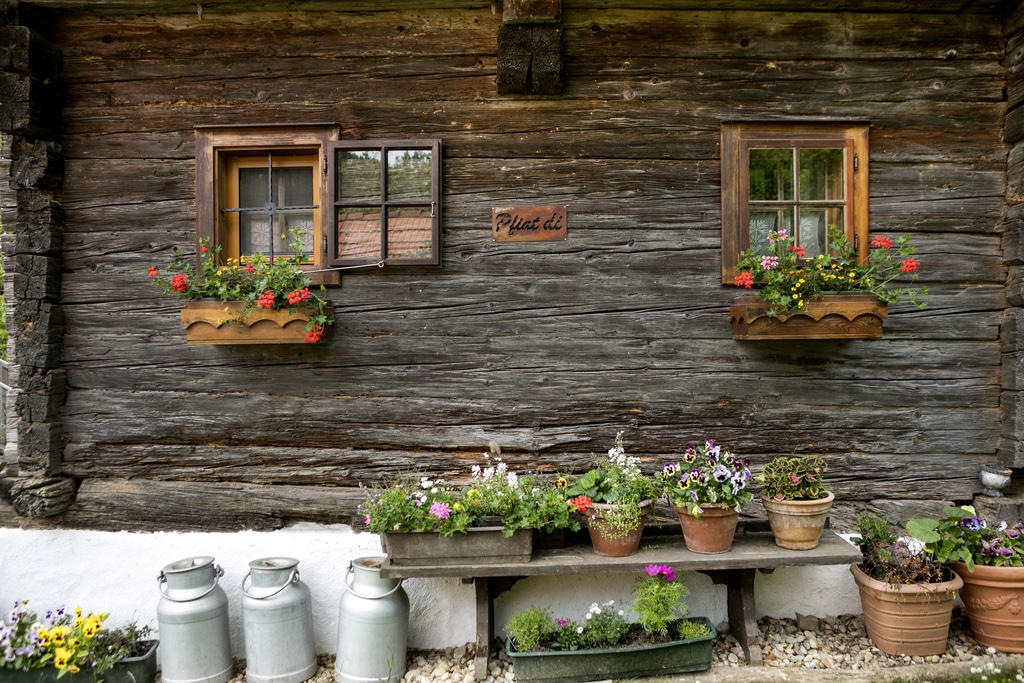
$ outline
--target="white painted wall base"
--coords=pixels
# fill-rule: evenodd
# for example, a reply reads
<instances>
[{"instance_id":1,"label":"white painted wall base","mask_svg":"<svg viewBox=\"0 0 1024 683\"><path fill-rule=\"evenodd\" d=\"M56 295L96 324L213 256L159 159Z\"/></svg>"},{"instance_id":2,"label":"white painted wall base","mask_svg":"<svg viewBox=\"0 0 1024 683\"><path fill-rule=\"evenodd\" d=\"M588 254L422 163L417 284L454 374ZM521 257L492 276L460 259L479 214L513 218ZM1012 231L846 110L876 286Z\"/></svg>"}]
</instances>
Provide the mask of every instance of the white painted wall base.
<instances>
[{"instance_id":1,"label":"white painted wall base","mask_svg":"<svg viewBox=\"0 0 1024 683\"><path fill-rule=\"evenodd\" d=\"M111 613L108 625L117 626L133 620L156 627L156 611L160 596L157 576L166 565L185 558L208 555L225 571L220 583L228 595L234 657L244 658L241 585L250 561L266 557L292 557L299 560L300 577L312 593L316 652L336 653L338 609L349 561L356 558L383 555L376 535L355 532L348 526L300 525L272 532L206 533L149 533L0 529L0 618L5 618L16 601L27 597L38 613L60 605L80 606L86 611ZM847 566L778 569L772 575L759 575L755 587L758 616L793 617L795 613L819 616L860 613L858 592ZM441 649L475 641L474 590L456 579L417 579L404 582L411 601L409 647L413 649ZM495 602L495 621L499 626L515 613L533 604L549 607L554 615L579 619L593 602L619 601L628 607L636 577L625 575L598 575L581 577L534 577L522 581ZM709 617L716 624L726 619L725 589L699 573L686 573L681 576L690 589L690 615Z\"/></svg>"}]
</instances>

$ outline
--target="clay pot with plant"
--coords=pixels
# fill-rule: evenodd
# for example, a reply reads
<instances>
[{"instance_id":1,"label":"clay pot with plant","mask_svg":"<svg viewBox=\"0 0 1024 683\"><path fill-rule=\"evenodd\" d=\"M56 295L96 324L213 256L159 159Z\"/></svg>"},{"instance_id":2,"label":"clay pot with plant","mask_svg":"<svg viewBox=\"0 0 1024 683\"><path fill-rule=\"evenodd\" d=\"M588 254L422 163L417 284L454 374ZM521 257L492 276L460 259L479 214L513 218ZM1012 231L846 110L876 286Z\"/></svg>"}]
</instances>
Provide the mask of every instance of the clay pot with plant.
<instances>
[{"instance_id":1,"label":"clay pot with plant","mask_svg":"<svg viewBox=\"0 0 1024 683\"><path fill-rule=\"evenodd\" d=\"M761 496L776 543L779 547L795 550L808 550L817 547L835 497L823 481L823 475L827 468L827 463L823 458L815 456L776 457L767 463L757 480L764 485Z\"/></svg>"},{"instance_id":2,"label":"clay pot with plant","mask_svg":"<svg viewBox=\"0 0 1024 683\"><path fill-rule=\"evenodd\" d=\"M888 655L930 656L945 653L955 597L964 584L958 575L923 552L920 544L905 536L901 537L896 534L889 521L870 513L863 513L858 519L858 535L851 539L861 550L863 562L850 568L858 587L866 629L873 644Z\"/></svg>"}]
</instances>

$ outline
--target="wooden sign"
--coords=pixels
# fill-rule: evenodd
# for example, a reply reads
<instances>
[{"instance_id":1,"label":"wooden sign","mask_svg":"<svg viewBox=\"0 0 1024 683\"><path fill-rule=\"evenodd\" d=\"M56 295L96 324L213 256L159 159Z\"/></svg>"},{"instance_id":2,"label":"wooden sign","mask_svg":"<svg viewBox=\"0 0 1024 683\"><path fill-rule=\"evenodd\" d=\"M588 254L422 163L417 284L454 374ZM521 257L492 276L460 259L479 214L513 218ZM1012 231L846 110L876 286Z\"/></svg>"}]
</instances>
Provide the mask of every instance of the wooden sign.
<instances>
[{"instance_id":1,"label":"wooden sign","mask_svg":"<svg viewBox=\"0 0 1024 683\"><path fill-rule=\"evenodd\" d=\"M501 242L546 241L563 240L567 238L566 206L503 206L492 208L492 236L494 241Z\"/></svg>"}]
</instances>

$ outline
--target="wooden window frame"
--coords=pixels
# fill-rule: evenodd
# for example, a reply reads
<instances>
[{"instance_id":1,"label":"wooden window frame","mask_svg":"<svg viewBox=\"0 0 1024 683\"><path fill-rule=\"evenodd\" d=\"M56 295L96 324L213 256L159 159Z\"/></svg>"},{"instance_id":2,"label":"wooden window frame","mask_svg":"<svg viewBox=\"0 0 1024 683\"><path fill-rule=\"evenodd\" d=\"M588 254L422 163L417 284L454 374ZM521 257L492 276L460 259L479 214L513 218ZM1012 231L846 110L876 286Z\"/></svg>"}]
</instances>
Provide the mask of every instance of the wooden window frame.
<instances>
[{"instance_id":1,"label":"wooden window frame","mask_svg":"<svg viewBox=\"0 0 1024 683\"><path fill-rule=\"evenodd\" d=\"M331 168L328 199L325 204L329 209L328 263L332 268L380 263L386 265L415 266L441 266L441 139L422 139L418 140L349 140L333 142L328 147ZM346 257L338 254L338 244L339 228L337 224L338 208L344 204L351 206L360 204L381 209L381 219L386 227L388 207L426 205L424 201L416 200L391 201L386 195L387 154L388 150L430 150L432 154L431 171L431 193L429 201L431 208L431 239L430 256L425 258L396 258L387 256L387 229L381 231L381 253L376 258L356 257ZM339 151L381 151L381 197L379 203L363 202L343 202L338 200L337 174L334 161Z\"/></svg>"},{"instance_id":2,"label":"wooden window frame","mask_svg":"<svg viewBox=\"0 0 1024 683\"><path fill-rule=\"evenodd\" d=\"M866 261L868 253L868 124L863 122L799 122L762 123L744 122L723 123L721 127L721 148L722 170L721 193L722 203L721 262L722 284L733 285L740 253L749 248L749 214L748 151L753 148L779 147L842 147L847 151L844 159L846 191L844 206L844 234L856 248L860 261Z\"/></svg>"},{"instance_id":3,"label":"wooden window frame","mask_svg":"<svg viewBox=\"0 0 1024 683\"><path fill-rule=\"evenodd\" d=\"M231 158L239 155L271 151L290 151L306 149L316 153L318 172L314 181L321 202L327 195L327 164L326 149L329 143L340 139L340 126L329 123L313 123L302 125L199 126L195 128L196 142L196 222L198 239L208 238L214 244L229 245L227 221L222 218L220 209L227 204L228 166ZM340 285L340 272L317 272L326 267L323 253L307 267L313 284ZM317 233L326 236L328 227L325 222L326 213L321 205L318 218Z\"/></svg>"}]
</instances>

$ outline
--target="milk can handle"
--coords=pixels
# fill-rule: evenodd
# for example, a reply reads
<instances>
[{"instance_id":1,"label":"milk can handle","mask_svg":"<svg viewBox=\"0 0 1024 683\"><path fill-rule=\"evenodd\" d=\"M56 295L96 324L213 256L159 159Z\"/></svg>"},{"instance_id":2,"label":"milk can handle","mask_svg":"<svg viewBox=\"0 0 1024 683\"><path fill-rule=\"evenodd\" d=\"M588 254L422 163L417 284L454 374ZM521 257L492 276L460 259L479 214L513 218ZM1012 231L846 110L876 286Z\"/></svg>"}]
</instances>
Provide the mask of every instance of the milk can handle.
<instances>
[{"instance_id":1,"label":"milk can handle","mask_svg":"<svg viewBox=\"0 0 1024 683\"><path fill-rule=\"evenodd\" d=\"M279 588L270 594L263 596L257 596L249 593L246 588L246 580L251 578L251 571L242 579L242 592L247 597L260 600L270 598L278 594L288 587L290 583L297 583L299 580L299 573L297 569L292 572L290 579Z\"/></svg>"},{"instance_id":2,"label":"milk can handle","mask_svg":"<svg viewBox=\"0 0 1024 683\"><path fill-rule=\"evenodd\" d=\"M380 595L372 596L363 595L353 589L351 579L353 571L353 567L350 561L347 571L345 581L347 590L357 597L372 600L384 598L394 593L401 588L402 580L400 579L395 587L389 591Z\"/></svg>"},{"instance_id":3,"label":"milk can handle","mask_svg":"<svg viewBox=\"0 0 1024 683\"><path fill-rule=\"evenodd\" d=\"M159 588L162 595L172 601L177 602L186 602L196 600L206 596L218 587L218 578L223 575L223 569L219 565L215 565L214 580L210 588L200 595L184 600L175 599L166 593L164 589L166 582L166 576L163 570L158 576Z\"/></svg>"}]
</instances>

